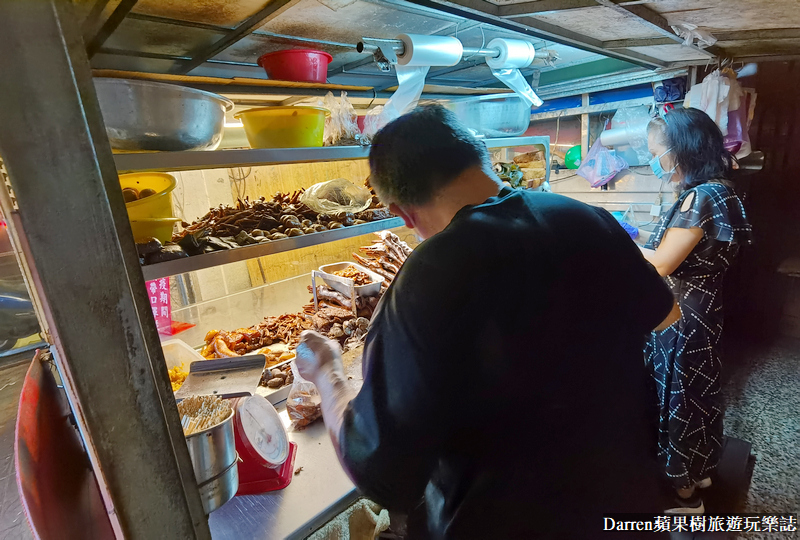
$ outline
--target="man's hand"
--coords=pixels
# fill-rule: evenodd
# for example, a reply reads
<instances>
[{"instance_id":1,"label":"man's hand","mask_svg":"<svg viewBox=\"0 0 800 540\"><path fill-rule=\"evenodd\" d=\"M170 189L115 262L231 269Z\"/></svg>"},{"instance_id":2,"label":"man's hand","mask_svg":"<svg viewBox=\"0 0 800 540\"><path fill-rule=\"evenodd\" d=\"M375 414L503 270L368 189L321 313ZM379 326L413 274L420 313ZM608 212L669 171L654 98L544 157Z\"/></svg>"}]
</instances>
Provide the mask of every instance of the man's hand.
<instances>
[{"instance_id":1,"label":"man's hand","mask_svg":"<svg viewBox=\"0 0 800 540\"><path fill-rule=\"evenodd\" d=\"M332 372L343 374L341 355L341 349L338 343L314 331L304 331L301 335L300 341L296 349L295 363L299 372L300 376L316 384L321 375Z\"/></svg>"},{"instance_id":2,"label":"man's hand","mask_svg":"<svg viewBox=\"0 0 800 540\"><path fill-rule=\"evenodd\" d=\"M314 331L304 331L296 350L295 364L300 376L314 383L317 388L322 400L322 414L334 446L341 459L339 441L339 437L345 409L356 394L347 381L344 372L341 356L341 349L338 343Z\"/></svg>"}]
</instances>

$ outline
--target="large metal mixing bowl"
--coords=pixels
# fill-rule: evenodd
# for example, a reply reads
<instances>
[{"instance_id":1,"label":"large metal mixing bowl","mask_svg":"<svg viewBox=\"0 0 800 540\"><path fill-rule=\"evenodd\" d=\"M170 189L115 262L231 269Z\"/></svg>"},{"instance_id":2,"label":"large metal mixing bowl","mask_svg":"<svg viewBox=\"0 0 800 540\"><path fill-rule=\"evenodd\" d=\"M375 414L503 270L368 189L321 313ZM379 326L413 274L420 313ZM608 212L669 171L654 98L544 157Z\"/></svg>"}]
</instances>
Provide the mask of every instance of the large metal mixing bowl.
<instances>
[{"instance_id":1,"label":"large metal mixing bowl","mask_svg":"<svg viewBox=\"0 0 800 540\"><path fill-rule=\"evenodd\" d=\"M233 107L233 103L224 97L205 91L169 84L138 80L111 78L95 78L94 82L106 129L112 148L127 151L156 151L215 150L221 141L225 118L225 112Z\"/></svg>"}]
</instances>

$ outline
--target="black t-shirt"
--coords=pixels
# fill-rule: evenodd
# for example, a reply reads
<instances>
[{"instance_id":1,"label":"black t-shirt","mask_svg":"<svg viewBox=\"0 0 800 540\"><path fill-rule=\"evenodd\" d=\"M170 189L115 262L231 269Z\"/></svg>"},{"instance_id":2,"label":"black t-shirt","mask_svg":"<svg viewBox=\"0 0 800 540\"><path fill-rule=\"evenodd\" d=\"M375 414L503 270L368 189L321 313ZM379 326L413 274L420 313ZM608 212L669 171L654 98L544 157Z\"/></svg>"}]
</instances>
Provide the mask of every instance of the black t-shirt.
<instances>
[{"instance_id":1,"label":"black t-shirt","mask_svg":"<svg viewBox=\"0 0 800 540\"><path fill-rule=\"evenodd\" d=\"M642 351L644 336L667 316L674 302L670 290L616 221L607 212L558 195L505 189L481 205L462 208L444 231L423 242L410 256L386 294L373 319L364 352L364 386L345 412L340 452L351 477L364 494L391 509L410 512L428 531L415 530L415 537L450 538L597 538L602 534L604 512L660 512L654 428L648 420L650 402Z\"/></svg>"}]
</instances>

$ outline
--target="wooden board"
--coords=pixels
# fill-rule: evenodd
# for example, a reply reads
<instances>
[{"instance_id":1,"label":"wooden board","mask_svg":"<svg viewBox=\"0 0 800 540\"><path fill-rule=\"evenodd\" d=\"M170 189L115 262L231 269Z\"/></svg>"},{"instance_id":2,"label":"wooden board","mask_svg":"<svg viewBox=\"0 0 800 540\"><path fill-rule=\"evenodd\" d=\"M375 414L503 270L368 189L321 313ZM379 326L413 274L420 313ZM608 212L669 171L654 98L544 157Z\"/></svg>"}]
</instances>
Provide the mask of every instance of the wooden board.
<instances>
[{"instance_id":1,"label":"wooden board","mask_svg":"<svg viewBox=\"0 0 800 540\"><path fill-rule=\"evenodd\" d=\"M221 78L201 76L178 75L112 70L96 69L92 71L93 77L106 77L145 80L173 83L218 85L222 86L231 85L277 88L320 89L334 90L369 91L373 87L319 83L313 83L237 77L231 78Z\"/></svg>"}]
</instances>

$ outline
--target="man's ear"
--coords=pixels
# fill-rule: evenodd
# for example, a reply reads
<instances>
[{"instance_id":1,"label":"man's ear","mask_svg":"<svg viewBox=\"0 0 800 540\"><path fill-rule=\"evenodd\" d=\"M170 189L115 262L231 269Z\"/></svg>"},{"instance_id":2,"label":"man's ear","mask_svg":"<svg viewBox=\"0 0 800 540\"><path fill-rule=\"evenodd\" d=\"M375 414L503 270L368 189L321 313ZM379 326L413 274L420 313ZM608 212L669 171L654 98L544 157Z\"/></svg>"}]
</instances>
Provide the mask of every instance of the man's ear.
<instances>
[{"instance_id":1,"label":"man's ear","mask_svg":"<svg viewBox=\"0 0 800 540\"><path fill-rule=\"evenodd\" d=\"M405 226L410 229L415 229L414 218L413 213L408 213L397 205L392 202L389 206L390 212L400 217L404 220Z\"/></svg>"}]
</instances>

